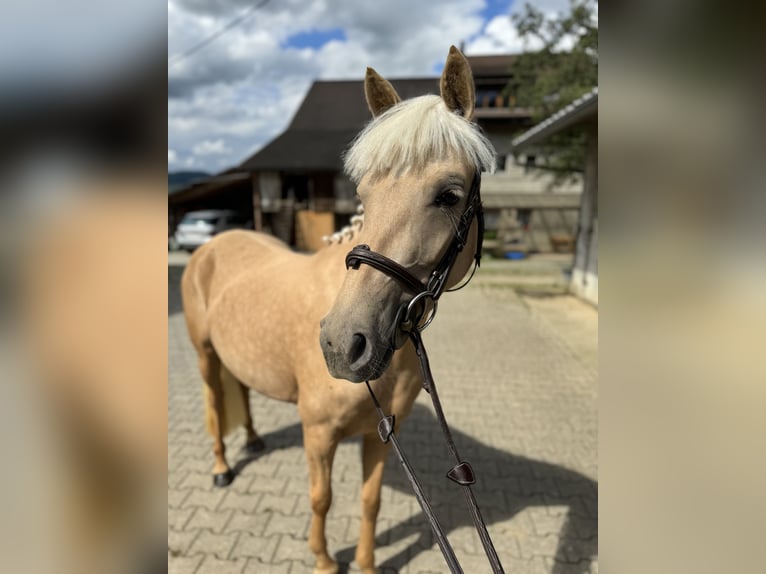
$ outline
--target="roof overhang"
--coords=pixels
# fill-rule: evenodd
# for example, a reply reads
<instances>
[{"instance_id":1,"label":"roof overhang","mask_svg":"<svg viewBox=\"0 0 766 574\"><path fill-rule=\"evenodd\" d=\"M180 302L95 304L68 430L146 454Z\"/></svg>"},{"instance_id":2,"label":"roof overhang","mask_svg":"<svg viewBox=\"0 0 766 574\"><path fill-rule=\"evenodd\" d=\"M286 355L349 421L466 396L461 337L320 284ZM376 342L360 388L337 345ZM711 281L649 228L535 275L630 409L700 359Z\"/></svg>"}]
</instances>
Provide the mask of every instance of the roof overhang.
<instances>
[{"instance_id":1,"label":"roof overhang","mask_svg":"<svg viewBox=\"0 0 766 574\"><path fill-rule=\"evenodd\" d=\"M172 205L220 192L233 185L242 183L251 179L251 174L247 172L228 171L222 174L216 175L193 183L168 195L168 204Z\"/></svg>"},{"instance_id":2,"label":"roof overhang","mask_svg":"<svg viewBox=\"0 0 766 574\"><path fill-rule=\"evenodd\" d=\"M520 151L525 148L542 142L552 135L578 124L583 123L598 114L598 86L589 92L516 138L512 140L512 147L514 151Z\"/></svg>"}]
</instances>

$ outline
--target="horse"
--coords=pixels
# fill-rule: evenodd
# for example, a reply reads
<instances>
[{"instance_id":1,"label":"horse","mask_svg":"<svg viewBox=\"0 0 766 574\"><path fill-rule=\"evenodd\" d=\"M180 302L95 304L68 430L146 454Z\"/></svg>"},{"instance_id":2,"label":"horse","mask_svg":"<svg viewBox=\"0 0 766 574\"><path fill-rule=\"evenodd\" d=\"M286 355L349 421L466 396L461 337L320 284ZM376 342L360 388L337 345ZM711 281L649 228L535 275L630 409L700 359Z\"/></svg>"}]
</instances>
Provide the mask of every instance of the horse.
<instances>
[{"instance_id":1,"label":"horse","mask_svg":"<svg viewBox=\"0 0 766 574\"><path fill-rule=\"evenodd\" d=\"M331 475L334 454L341 439L362 435L363 484L361 494L361 528L354 559L364 574L375 573L374 548L376 518L379 510L384 463L390 447L378 438L376 410L364 385L352 384L368 380L385 411L395 413L397 427L406 419L422 386L419 363L396 317L410 295L397 281L369 266L347 271L345 259L352 244L364 244L398 262L419 280L425 281L450 244L477 173L494 169L496 152L471 119L475 98L472 73L465 57L452 45L440 79L440 95L425 95L402 101L392 85L371 68L367 68L364 84L365 97L373 118L352 143L344 158L346 172L355 184L364 212L363 218L313 255L297 253L271 235L238 229L217 236L194 252L182 277L182 299L188 331L196 352L205 388L207 428L213 437L214 485L227 486L234 478L225 456L224 435L242 425L247 433L246 448L254 452L264 446L255 430L248 406L250 388L270 398L297 403L310 479L311 522L308 543L316 559L314 573L337 573L338 565L328 554L325 532L327 513L332 502ZM480 224L473 219L464 248L456 258L445 283L448 288L459 283L473 266Z\"/></svg>"}]
</instances>

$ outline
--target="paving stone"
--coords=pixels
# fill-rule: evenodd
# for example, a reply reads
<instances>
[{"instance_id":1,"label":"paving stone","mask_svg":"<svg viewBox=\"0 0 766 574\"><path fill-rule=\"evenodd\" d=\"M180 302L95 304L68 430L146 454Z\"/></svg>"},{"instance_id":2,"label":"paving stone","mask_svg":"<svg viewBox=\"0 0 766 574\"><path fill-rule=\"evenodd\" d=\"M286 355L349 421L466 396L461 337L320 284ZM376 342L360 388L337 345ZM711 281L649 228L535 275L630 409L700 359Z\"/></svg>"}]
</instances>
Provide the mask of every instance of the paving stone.
<instances>
[{"instance_id":1,"label":"paving stone","mask_svg":"<svg viewBox=\"0 0 766 574\"><path fill-rule=\"evenodd\" d=\"M210 483L212 479L212 472L214 461L212 451L208 460L206 460L188 457L184 458L179 468L188 471L208 476L208 483Z\"/></svg>"},{"instance_id":2,"label":"paving stone","mask_svg":"<svg viewBox=\"0 0 766 574\"><path fill-rule=\"evenodd\" d=\"M205 558L205 554L200 554L193 556L179 556L169 555L167 564L168 570L168 574L195 574L199 566Z\"/></svg>"},{"instance_id":3,"label":"paving stone","mask_svg":"<svg viewBox=\"0 0 766 574\"><path fill-rule=\"evenodd\" d=\"M358 538L353 536L351 540L347 540L346 535L349 530L349 523L353 518L349 516L340 516L328 514L326 532L327 541L335 546L352 544L356 544Z\"/></svg>"},{"instance_id":4,"label":"paving stone","mask_svg":"<svg viewBox=\"0 0 766 574\"><path fill-rule=\"evenodd\" d=\"M298 538L307 539L311 519L311 515L306 514L286 515L279 512L273 512L267 524L263 533L266 537L275 534L290 534Z\"/></svg>"},{"instance_id":5,"label":"paving stone","mask_svg":"<svg viewBox=\"0 0 766 574\"><path fill-rule=\"evenodd\" d=\"M537 556L543 557L548 556L556 556L559 543L558 537L554 535L546 536L531 536L526 538L520 542L521 553L523 558L531 559Z\"/></svg>"},{"instance_id":6,"label":"paving stone","mask_svg":"<svg viewBox=\"0 0 766 574\"><path fill-rule=\"evenodd\" d=\"M570 563L562 562L556 559L546 558L545 560L548 571L557 574L588 574L592 572L597 572L597 564L598 563L591 564L590 561L584 561L576 563ZM594 564L596 568L594 571Z\"/></svg>"},{"instance_id":7,"label":"paving stone","mask_svg":"<svg viewBox=\"0 0 766 574\"><path fill-rule=\"evenodd\" d=\"M507 558L522 559L522 554L519 543L514 535L506 531L502 532L490 532L491 538L494 546L499 557L503 559ZM480 542L475 545L474 554L483 553L483 547Z\"/></svg>"},{"instance_id":8,"label":"paving stone","mask_svg":"<svg viewBox=\"0 0 766 574\"><path fill-rule=\"evenodd\" d=\"M308 573L311 571L308 565L294 561L289 561L281 562L277 564L264 562L256 558L251 558L247 560L243 574L289 574Z\"/></svg>"},{"instance_id":9,"label":"paving stone","mask_svg":"<svg viewBox=\"0 0 766 574\"><path fill-rule=\"evenodd\" d=\"M195 574L241 574L245 568L246 560L242 559L238 560L221 560L212 555L207 555Z\"/></svg>"},{"instance_id":10,"label":"paving stone","mask_svg":"<svg viewBox=\"0 0 766 574\"><path fill-rule=\"evenodd\" d=\"M234 480L226 489L228 491L232 491L241 494L247 494L251 496L257 496L260 494L258 493L250 491L250 486L254 478L253 476L247 474L247 468L245 471L237 475Z\"/></svg>"},{"instance_id":11,"label":"paving stone","mask_svg":"<svg viewBox=\"0 0 766 574\"><path fill-rule=\"evenodd\" d=\"M576 537L582 540L592 540L598 537L598 526L597 519L581 517L583 516L571 515L569 521L572 526L573 533L569 533L572 537Z\"/></svg>"},{"instance_id":12,"label":"paving stone","mask_svg":"<svg viewBox=\"0 0 766 574\"><path fill-rule=\"evenodd\" d=\"M194 512L195 508L168 508L168 527L179 531L183 530L185 526Z\"/></svg>"},{"instance_id":13,"label":"paving stone","mask_svg":"<svg viewBox=\"0 0 766 574\"><path fill-rule=\"evenodd\" d=\"M460 563L464 571L477 573L484 572L491 572L491 568L487 559L484 554L479 555L462 553L457 555Z\"/></svg>"},{"instance_id":14,"label":"paving stone","mask_svg":"<svg viewBox=\"0 0 766 574\"><path fill-rule=\"evenodd\" d=\"M194 541L189 551L190 554L202 553L208 555L214 555L219 559L226 560L237 541L238 533L216 534L206 530L202 530Z\"/></svg>"},{"instance_id":15,"label":"paving stone","mask_svg":"<svg viewBox=\"0 0 766 574\"><path fill-rule=\"evenodd\" d=\"M561 531L566 521L566 515L552 515L546 512L544 508L534 508L529 510L530 515L534 524L536 534L540 536L553 535L558 535Z\"/></svg>"},{"instance_id":16,"label":"paving stone","mask_svg":"<svg viewBox=\"0 0 766 574\"><path fill-rule=\"evenodd\" d=\"M177 488L178 485L185 479L188 472L183 470L178 471L169 469L168 474L168 488L171 489Z\"/></svg>"},{"instance_id":17,"label":"paving stone","mask_svg":"<svg viewBox=\"0 0 766 574\"><path fill-rule=\"evenodd\" d=\"M472 526L467 525L451 530L448 536L450 542L455 552L470 554L478 554L483 552L481 542ZM431 531L428 536L423 536L423 542L430 542L431 547L437 547L437 539Z\"/></svg>"},{"instance_id":18,"label":"paving stone","mask_svg":"<svg viewBox=\"0 0 766 574\"><path fill-rule=\"evenodd\" d=\"M189 520L185 525L185 529L205 529L218 534L223 532L233 513L233 510L222 510L212 511L203 507L197 507Z\"/></svg>"},{"instance_id":19,"label":"paving stone","mask_svg":"<svg viewBox=\"0 0 766 574\"><path fill-rule=\"evenodd\" d=\"M170 528L168 531L168 551L174 556L181 556L188 555L188 552L193 542L198 535L199 531L190 529L179 531Z\"/></svg>"},{"instance_id":20,"label":"paving stone","mask_svg":"<svg viewBox=\"0 0 766 574\"><path fill-rule=\"evenodd\" d=\"M210 491L213 486L213 480L212 473L208 472L187 471L184 478L177 487L179 489L196 489L204 491Z\"/></svg>"},{"instance_id":21,"label":"paving stone","mask_svg":"<svg viewBox=\"0 0 766 574\"><path fill-rule=\"evenodd\" d=\"M598 540L594 538L590 540L583 540L563 537L559 539L559 548L555 560L572 564L585 564L585 570L587 570L587 563L597 552Z\"/></svg>"},{"instance_id":22,"label":"paving stone","mask_svg":"<svg viewBox=\"0 0 766 574\"><path fill-rule=\"evenodd\" d=\"M561 496L594 496L596 493L594 489L594 485L589 481L581 480L573 480L559 479L555 481L559 492Z\"/></svg>"},{"instance_id":23,"label":"paving stone","mask_svg":"<svg viewBox=\"0 0 766 574\"><path fill-rule=\"evenodd\" d=\"M247 513L235 510L231 519L227 524L225 530L227 532L235 532L237 531L246 532L252 535L262 535L266 525L269 521L270 513L259 514Z\"/></svg>"},{"instance_id":24,"label":"paving stone","mask_svg":"<svg viewBox=\"0 0 766 574\"><path fill-rule=\"evenodd\" d=\"M238 540L231 554L234 557L249 557L256 558L265 563L271 564L276 549L280 539L280 536L269 536L269 537L254 535L247 533L240 533Z\"/></svg>"},{"instance_id":25,"label":"paving stone","mask_svg":"<svg viewBox=\"0 0 766 574\"><path fill-rule=\"evenodd\" d=\"M176 457L189 458L194 458L201 461L210 460L211 456L211 449L209 445L203 445L196 442L194 443L183 444L176 452Z\"/></svg>"},{"instance_id":26,"label":"paving stone","mask_svg":"<svg viewBox=\"0 0 766 574\"><path fill-rule=\"evenodd\" d=\"M387 546L390 542L390 531L392 524L391 520L379 517L376 523L376 546Z\"/></svg>"},{"instance_id":27,"label":"paving stone","mask_svg":"<svg viewBox=\"0 0 766 574\"><path fill-rule=\"evenodd\" d=\"M189 490L172 489L168 489L168 508L180 508L183 502L189 494Z\"/></svg>"},{"instance_id":28,"label":"paving stone","mask_svg":"<svg viewBox=\"0 0 766 574\"><path fill-rule=\"evenodd\" d=\"M206 491L194 488L183 502L183 508L192 508L201 506L210 510L215 510L219 505L226 493L224 490L220 489Z\"/></svg>"},{"instance_id":29,"label":"paving stone","mask_svg":"<svg viewBox=\"0 0 766 574\"><path fill-rule=\"evenodd\" d=\"M255 476L250 484L247 493L269 494L280 494L284 492L286 483L285 478L268 476L258 474L260 475Z\"/></svg>"},{"instance_id":30,"label":"paving stone","mask_svg":"<svg viewBox=\"0 0 766 574\"><path fill-rule=\"evenodd\" d=\"M229 489L228 488L218 508L221 510L229 509L238 510L247 513L253 513L262 496L256 493L245 494Z\"/></svg>"},{"instance_id":31,"label":"paving stone","mask_svg":"<svg viewBox=\"0 0 766 574\"><path fill-rule=\"evenodd\" d=\"M309 488L309 482L307 474L302 475L298 473L293 474L289 474L290 478L286 482L284 492L286 494L307 495Z\"/></svg>"},{"instance_id":32,"label":"paving stone","mask_svg":"<svg viewBox=\"0 0 766 574\"><path fill-rule=\"evenodd\" d=\"M300 560L307 563L313 563L314 557L309 548L307 539L297 538L288 534L279 536L279 543L276 548L273 560L276 563L287 560ZM328 548L331 554L333 552Z\"/></svg>"},{"instance_id":33,"label":"paving stone","mask_svg":"<svg viewBox=\"0 0 766 574\"><path fill-rule=\"evenodd\" d=\"M549 574L550 570L548 566L545 562L546 558L541 556L536 556L528 562L522 571L529 574Z\"/></svg>"},{"instance_id":34,"label":"paving stone","mask_svg":"<svg viewBox=\"0 0 766 574\"><path fill-rule=\"evenodd\" d=\"M270 493L265 493L260 499L257 506L257 511L260 513L268 511L280 512L284 514L291 514L296 506L297 498L293 495L277 495Z\"/></svg>"}]
</instances>

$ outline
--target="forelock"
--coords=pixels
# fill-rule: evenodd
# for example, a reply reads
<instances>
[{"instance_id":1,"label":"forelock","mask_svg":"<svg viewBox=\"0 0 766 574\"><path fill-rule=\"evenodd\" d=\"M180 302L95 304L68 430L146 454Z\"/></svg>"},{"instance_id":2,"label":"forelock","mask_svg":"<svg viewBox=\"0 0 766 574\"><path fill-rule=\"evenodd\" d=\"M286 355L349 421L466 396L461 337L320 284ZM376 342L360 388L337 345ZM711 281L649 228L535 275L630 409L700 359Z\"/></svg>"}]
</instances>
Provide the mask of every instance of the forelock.
<instances>
[{"instance_id":1,"label":"forelock","mask_svg":"<svg viewBox=\"0 0 766 574\"><path fill-rule=\"evenodd\" d=\"M471 164L475 169L492 173L495 167L495 151L492 145L475 124L448 110L441 97L434 95L425 95L399 103L370 122L352 143L344 158L345 172L357 185L366 174L375 177L391 174L400 175L411 171L416 173L424 169L429 163L456 157Z\"/></svg>"}]
</instances>

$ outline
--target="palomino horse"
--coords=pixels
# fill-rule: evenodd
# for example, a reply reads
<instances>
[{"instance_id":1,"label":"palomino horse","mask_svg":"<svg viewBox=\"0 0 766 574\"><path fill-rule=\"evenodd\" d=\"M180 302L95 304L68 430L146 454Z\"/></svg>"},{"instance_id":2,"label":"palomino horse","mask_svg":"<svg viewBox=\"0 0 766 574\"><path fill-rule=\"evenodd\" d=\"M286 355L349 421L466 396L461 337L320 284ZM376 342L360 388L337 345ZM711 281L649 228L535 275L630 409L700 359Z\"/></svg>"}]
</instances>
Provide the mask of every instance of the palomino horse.
<instances>
[{"instance_id":1,"label":"palomino horse","mask_svg":"<svg viewBox=\"0 0 766 574\"><path fill-rule=\"evenodd\" d=\"M296 254L275 238L254 232L234 231L219 235L193 255L181 281L188 331L199 356L199 365L206 387L208 428L214 438L214 482L225 487L234 478L225 458L224 434L243 421L250 449L262 447L248 411L248 387L272 398L298 403L309 470L312 517L308 544L316 557L316 572L336 572L337 565L327 552L325 519L331 503L331 472L334 454L340 439L362 434L363 472L361 532L355 558L364 573L374 572L374 541L384 463L388 450L376 432L378 418L365 386L348 383L369 380L385 411L395 413L399 425L409 413L422 384L416 355L397 325L397 312L408 295L396 281L368 266L347 273L344 260L352 245L363 243L403 265L417 278L424 281L450 245L476 170L493 170L495 157L492 146L469 120L474 108L473 78L466 58L452 46L440 82L441 96L428 95L401 102L393 86L368 67L364 92L374 119L355 140L345 159L346 171L356 184L364 210L363 224L313 255ZM474 220L465 249L459 255L448 278L447 287L458 283L471 267L479 228Z\"/></svg>"}]
</instances>

